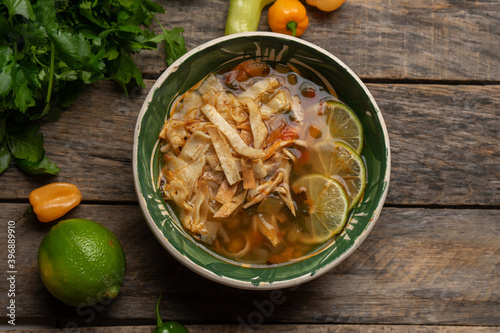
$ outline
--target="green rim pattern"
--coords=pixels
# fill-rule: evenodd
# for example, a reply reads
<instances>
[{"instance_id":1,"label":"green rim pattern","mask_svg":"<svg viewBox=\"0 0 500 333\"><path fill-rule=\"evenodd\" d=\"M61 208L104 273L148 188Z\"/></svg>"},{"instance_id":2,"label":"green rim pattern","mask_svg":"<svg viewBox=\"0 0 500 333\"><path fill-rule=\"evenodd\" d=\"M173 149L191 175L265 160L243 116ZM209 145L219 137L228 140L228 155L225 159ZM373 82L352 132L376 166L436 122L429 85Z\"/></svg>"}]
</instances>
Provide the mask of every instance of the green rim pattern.
<instances>
[{"instance_id":1,"label":"green rim pattern","mask_svg":"<svg viewBox=\"0 0 500 333\"><path fill-rule=\"evenodd\" d=\"M253 32L226 36L213 40L193 49L178 60L163 73L149 93L138 117L134 138L133 165L135 186L141 208L152 231L164 247L181 262L194 271L212 280L234 287L246 289L275 289L293 286L310 280L321 275L337 265L353 252L366 237L379 216L388 190L390 170L390 152L388 135L382 115L372 96L362 82L348 67L335 57L317 46L300 39L268 32ZM203 246L192 239L175 220L171 209L164 201L156 189L158 177L158 151L157 138L170 106L175 99L215 69L242 61L248 57L268 61L292 62L296 66L315 72L319 79L329 82L337 93L339 98L353 109L363 125L365 138L362 156L367 166L367 184L363 198L357 205L345 230L333 241L312 256L297 262L264 268L260 267L236 265L206 251Z\"/></svg>"}]
</instances>

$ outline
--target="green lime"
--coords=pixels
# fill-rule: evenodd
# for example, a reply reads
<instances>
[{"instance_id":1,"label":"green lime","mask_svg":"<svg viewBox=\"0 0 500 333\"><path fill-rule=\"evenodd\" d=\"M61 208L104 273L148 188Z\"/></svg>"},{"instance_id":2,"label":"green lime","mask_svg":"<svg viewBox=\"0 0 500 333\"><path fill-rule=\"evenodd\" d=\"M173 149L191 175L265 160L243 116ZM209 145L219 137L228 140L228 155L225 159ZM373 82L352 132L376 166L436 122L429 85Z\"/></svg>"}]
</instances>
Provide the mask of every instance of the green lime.
<instances>
[{"instance_id":1,"label":"green lime","mask_svg":"<svg viewBox=\"0 0 500 333\"><path fill-rule=\"evenodd\" d=\"M300 238L304 243L311 244L323 243L342 231L347 221L348 213L348 199L345 191L342 185L333 179L319 174L312 174L301 177L292 184L292 189L296 194L305 192L307 198L306 201L309 207L307 216L304 217L304 222L303 231Z\"/></svg>"},{"instance_id":2,"label":"green lime","mask_svg":"<svg viewBox=\"0 0 500 333\"><path fill-rule=\"evenodd\" d=\"M352 148L342 142L326 141L322 141L313 146L312 150L312 154L317 162L312 165L314 171L338 180L345 188L349 201L349 210L355 206L363 195L366 185L366 170L362 159Z\"/></svg>"},{"instance_id":3,"label":"green lime","mask_svg":"<svg viewBox=\"0 0 500 333\"><path fill-rule=\"evenodd\" d=\"M38 253L38 267L41 278L45 286L54 297L71 306L89 306L107 299L112 299L117 296L124 278L126 267L126 262L124 252L117 238L104 226L94 221L83 219L69 219L61 221L51 228L41 242Z\"/></svg>"},{"instance_id":4,"label":"green lime","mask_svg":"<svg viewBox=\"0 0 500 333\"><path fill-rule=\"evenodd\" d=\"M343 141L352 148L359 154L361 153L363 146L363 131L362 126L358 118L348 106L340 102L334 101L328 101L325 106L324 112L327 117L327 123L330 129L330 133L334 140L339 140Z\"/></svg>"}]
</instances>

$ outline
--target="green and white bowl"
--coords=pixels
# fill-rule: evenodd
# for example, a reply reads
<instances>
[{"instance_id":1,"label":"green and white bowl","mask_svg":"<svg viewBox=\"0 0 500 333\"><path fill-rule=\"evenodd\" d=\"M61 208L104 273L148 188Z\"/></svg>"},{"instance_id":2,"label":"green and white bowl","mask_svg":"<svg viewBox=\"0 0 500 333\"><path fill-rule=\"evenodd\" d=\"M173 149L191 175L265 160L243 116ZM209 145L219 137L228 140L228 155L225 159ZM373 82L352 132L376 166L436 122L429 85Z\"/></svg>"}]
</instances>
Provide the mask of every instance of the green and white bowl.
<instances>
[{"instance_id":1,"label":"green and white bowl","mask_svg":"<svg viewBox=\"0 0 500 333\"><path fill-rule=\"evenodd\" d=\"M278 289L300 284L322 275L348 257L364 240L374 225L381 212L388 189L390 170L390 152L388 135L382 115L374 99L363 83L347 66L334 56L317 46L298 38L267 32L251 32L225 36L206 43L193 49L175 62L161 75L149 93L139 114L135 130L133 153L133 167L135 186L141 208L149 226L160 243L178 260L197 273L216 282L243 289ZM334 88L340 100L349 105L356 113L364 128L365 140L362 156L367 165L367 184L363 200L357 205L345 230L335 239L314 254L298 261L272 266L257 266L237 264L208 251L204 246L186 233L157 189L159 169L159 156L158 135L163 124L168 116L167 111L174 100L211 72L221 67L236 64L250 58L265 61L291 62L294 66L305 69Z\"/></svg>"}]
</instances>

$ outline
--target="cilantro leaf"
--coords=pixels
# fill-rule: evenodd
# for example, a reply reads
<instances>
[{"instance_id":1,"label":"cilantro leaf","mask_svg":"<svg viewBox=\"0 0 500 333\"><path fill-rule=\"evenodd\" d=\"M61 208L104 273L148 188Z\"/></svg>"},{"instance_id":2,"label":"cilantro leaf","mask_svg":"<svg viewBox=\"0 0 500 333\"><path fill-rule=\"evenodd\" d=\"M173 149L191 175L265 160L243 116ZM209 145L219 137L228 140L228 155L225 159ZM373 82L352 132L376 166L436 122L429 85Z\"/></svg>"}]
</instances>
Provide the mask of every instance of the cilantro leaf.
<instances>
[{"instance_id":1,"label":"cilantro leaf","mask_svg":"<svg viewBox=\"0 0 500 333\"><path fill-rule=\"evenodd\" d=\"M3 70L0 74L0 97L4 97L11 91L12 87L12 79L10 66L3 69Z\"/></svg>"},{"instance_id":2,"label":"cilantro leaf","mask_svg":"<svg viewBox=\"0 0 500 333\"><path fill-rule=\"evenodd\" d=\"M19 65L18 69L21 70L25 78L32 87L39 89L43 88L42 87L40 80L38 76L38 67L34 64L30 62L25 61L21 61Z\"/></svg>"},{"instance_id":3,"label":"cilantro leaf","mask_svg":"<svg viewBox=\"0 0 500 333\"><path fill-rule=\"evenodd\" d=\"M0 173L1 173L6 170L9 166L11 161L11 154L9 150L8 151L7 143L8 142L4 141L0 144Z\"/></svg>"},{"instance_id":4,"label":"cilantro leaf","mask_svg":"<svg viewBox=\"0 0 500 333\"><path fill-rule=\"evenodd\" d=\"M28 86L29 81L24 72L20 66L16 64L14 68L13 79L14 77L13 91L15 96L14 101L15 105L19 108L20 111L24 113L28 108L35 105L35 100L33 96L33 91Z\"/></svg>"},{"instance_id":5,"label":"cilantro leaf","mask_svg":"<svg viewBox=\"0 0 500 333\"><path fill-rule=\"evenodd\" d=\"M39 163L33 163L26 159L15 159L16 165L29 174L36 175L44 174L57 175L61 169L57 165L48 158L44 157Z\"/></svg>"},{"instance_id":6,"label":"cilantro leaf","mask_svg":"<svg viewBox=\"0 0 500 333\"><path fill-rule=\"evenodd\" d=\"M83 68L87 61L89 60L91 52L90 43L80 34L72 34L69 32L63 32L59 30L57 31L50 31L48 34L51 41L54 45L58 57L71 68L79 69Z\"/></svg>"},{"instance_id":7,"label":"cilantro leaf","mask_svg":"<svg viewBox=\"0 0 500 333\"><path fill-rule=\"evenodd\" d=\"M28 19L34 19L34 13L31 4L28 0L3 0L3 2L6 6L8 10L9 14L9 17L13 17L15 15L20 15Z\"/></svg>"},{"instance_id":8,"label":"cilantro leaf","mask_svg":"<svg viewBox=\"0 0 500 333\"><path fill-rule=\"evenodd\" d=\"M43 27L34 25L35 24L29 24L25 23L19 25L17 30L20 35L24 38L24 41L34 46L38 46L39 47L44 46L47 42L47 35L46 31Z\"/></svg>"},{"instance_id":9,"label":"cilantro leaf","mask_svg":"<svg viewBox=\"0 0 500 333\"><path fill-rule=\"evenodd\" d=\"M49 30L53 30L57 28L57 24L54 0L37 0L34 6L35 8L35 14L41 26L42 26Z\"/></svg>"},{"instance_id":10,"label":"cilantro leaf","mask_svg":"<svg viewBox=\"0 0 500 333\"><path fill-rule=\"evenodd\" d=\"M149 0L143 0L143 4L150 12L157 13L165 13L165 12L164 8L160 5Z\"/></svg>"},{"instance_id":11,"label":"cilantro leaf","mask_svg":"<svg viewBox=\"0 0 500 333\"><path fill-rule=\"evenodd\" d=\"M93 8L94 4L92 2L88 1L82 1L79 6L80 13L92 23L97 26L104 27L103 25L106 25L106 23L99 22L99 18L94 15Z\"/></svg>"},{"instance_id":12,"label":"cilantro leaf","mask_svg":"<svg viewBox=\"0 0 500 333\"><path fill-rule=\"evenodd\" d=\"M1 46L0 44L0 64L4 64L2 65L5 66L11 61L14 60L14 53L12 49L8 46Z\"/></svg>"},{"instance_id":13,"label":"cilantro leaf","mask_svg":"<svg viewBox=\"0 0 500 333\"><path fill-rule=\"evenodd\" d=\"M167 56L166 61L169 66L176 60L180 57L187 52L183 35L184 30L181 28L175 28L169 31L167 30L163 30L163 34L165 42L166 56Z\"/></svg>"},{"instance_id":14,"label":"cilantro leaf","mask_svg":"<svg viewBox=\"0 0 500 333\"><path fill-rule=\"evenodd\" d=\"M123 89L126 94L127 92L126 85L133 77L138 85L142 87L145 86L143 81L141 72L138 69L130 55L126 52L122 51L119 57L119 61L113 73L110 78L118 83Z\"/></svg>"},{"instance_id":15,"label":"cilantro leaf","mask_svg":"<svg viewBox=\"0 0 500 333\"><path fill-rule=\"evenodd\" d=\"M44 157L43 136L37 131L39 119L56 120L60 115L62 110L73 103L85 85L102 79L115 80L126 92L131 81L144 88L143 76L130 55L135 52L157 49L159 43L164 43L168 55L166 61L169 65L178 57L186 52L182 31L178 28L158 34L149 28L149 24L155 19L155 13L165 13L162 6L150 0L0 0L0 170L4 170L13 158L18 166L29 173L57 173L57 166Z\"/></svg>"},{"instance_id":16,"label":"cilantro leaf","mask_svg":"<svg viewBox=\"0 0 500 333\"><path fill-rule=\"evenodd\" d=\"M40 162L43 158L44 154L43 143L43 134L37 134L39 125L37 123L33 123L28 125L21 131L17 131L11 135L9 135L9 145L10 151L15 158L20 159L26 159L30 162L35 164Z\"/></svg>"},{"instance_id":17,"label":"cilantro leaf","mask_svg":"<svg viewBox=\"0 0 500 333\"><path fill-rule=\"evenodd\" d=\"M0 143L4 142L4 140L6 136L6 118L0 118Z\"/></svg>"}]
</instances>

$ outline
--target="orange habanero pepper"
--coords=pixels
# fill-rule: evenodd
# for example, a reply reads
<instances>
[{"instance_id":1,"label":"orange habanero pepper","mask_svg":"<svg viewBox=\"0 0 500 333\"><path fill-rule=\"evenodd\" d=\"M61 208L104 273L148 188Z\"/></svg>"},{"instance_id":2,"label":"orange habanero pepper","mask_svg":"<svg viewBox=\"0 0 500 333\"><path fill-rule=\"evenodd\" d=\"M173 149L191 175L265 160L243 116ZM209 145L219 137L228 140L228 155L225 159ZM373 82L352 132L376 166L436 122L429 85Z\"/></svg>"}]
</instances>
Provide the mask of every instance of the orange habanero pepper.
<instances>
[{"instance_id":1,"label":"orange habanero pepper","mask_svg":"<svg viewBox=\"0 0 500 333\"><path fill-rule=\"evenodd\" d=\"M330 12L335 10L339 8L345 1L346 0L306 0L306 3L319 9L326 12Z\"/></svg>"},{"instance_id":2,"label":"orange habanero pepper","mask_svg":"<svg viewBox=\"0 0 500 333\"><path fill-rule=\"evenodd\" d=\"M80 191L74 184L57 182L58 183L53 183L43 186L32 191L29 196L29 201L39 221L44 222L49 222L61 217L73 208L77 206L81 201L82 196Z\"/></svg>"},{"instance_id":3,"label":"orange habanero pepper","mask_svg":"<svg viewBox=\"0 0 500 333\"><path fill-rule=\"evenodd\" d=\"M270 27L273 32L277 32L294 36L301 36L305 31L308 26L309 21L305 7L299 0L278 0L269 8L268 15L268 22Z\"/></svg>"}]
</instances>

